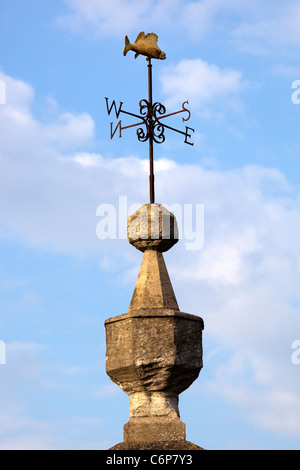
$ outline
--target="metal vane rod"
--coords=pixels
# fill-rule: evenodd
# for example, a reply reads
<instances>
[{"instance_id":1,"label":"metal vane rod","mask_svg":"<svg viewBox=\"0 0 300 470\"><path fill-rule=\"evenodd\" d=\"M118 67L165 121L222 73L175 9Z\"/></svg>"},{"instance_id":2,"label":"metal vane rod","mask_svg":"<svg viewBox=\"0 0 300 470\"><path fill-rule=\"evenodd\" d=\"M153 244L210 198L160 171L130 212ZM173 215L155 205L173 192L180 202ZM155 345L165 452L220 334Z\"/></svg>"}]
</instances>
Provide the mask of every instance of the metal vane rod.
<instances>
[{"instance_id":1,"label":"metal vane rod","mask_svg":"<svg viewBox=\"0 0 300 470\"><path fill-rule=\"evenodd\" d=\"M154 203L155 201L154 177L154 173L153 152L153 137L152 132L150 132L149 141L149 155L150 173L149 177L150 193L150 203ZM148 65L148 95L149 109L152 110L152 69L151 58L147 57ZM151 113L149 126L152 128L152 113Z\"/></svg>"}]
</instances>

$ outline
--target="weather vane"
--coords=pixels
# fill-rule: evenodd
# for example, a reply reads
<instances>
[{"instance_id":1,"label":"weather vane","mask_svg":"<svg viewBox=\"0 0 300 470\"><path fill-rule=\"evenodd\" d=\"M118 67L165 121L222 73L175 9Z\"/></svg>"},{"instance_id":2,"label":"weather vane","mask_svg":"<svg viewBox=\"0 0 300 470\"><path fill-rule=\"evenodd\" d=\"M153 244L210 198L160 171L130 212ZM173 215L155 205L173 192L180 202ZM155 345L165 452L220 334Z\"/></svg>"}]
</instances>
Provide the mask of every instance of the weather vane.
<instances>
[{"instance_id":1,"label":"weather vane","mask_svg":"<svg viewBox=\"0 0 300 470\"><path fill-rule=\"evenodd\" d=\"M190 145L195 145L188 139L192 138L190 131L195 132L192 128L185 126L185 131L179 130L169 126L160 120L170 116L181 113L187 113L187 117L181 119L184 121L189 121L191 113L185 106L189 101L182 102L182 109L166 115L166 109L164 105L158 102L153 103L152 96L152 69L151 58L165 60L167 55L159 48L157 43L158 37L155 33L148 33L140 32L137 37L135 43L131 44L127 36L125 36L125 46L123 54L125 57L127 52L131 50L135 52L136 59L140 54L146 56L148 63L148 100L142 99L139 103L140 111L140 115L129 112L122 109L123 102L119 102L118 109L114 100L109 104L108 98L105 97L108 115L114 109L117 120L121 112L122 113L138 118L139 122L126 126L122 126L122 122L120 119L113 130L113 122L110 123L111 140L113 138L118 128L119 130L119 137L122 138L122 130L138 126L137 133L138 140L142 142L149 141L149 151L150 173L149 177L150 189L150 203L155 203L154 180L153 157L153 142L162 143L166 140L164 134L165 128L175 131L185 136L184 142Z\"/></svg>"}]
</instances>

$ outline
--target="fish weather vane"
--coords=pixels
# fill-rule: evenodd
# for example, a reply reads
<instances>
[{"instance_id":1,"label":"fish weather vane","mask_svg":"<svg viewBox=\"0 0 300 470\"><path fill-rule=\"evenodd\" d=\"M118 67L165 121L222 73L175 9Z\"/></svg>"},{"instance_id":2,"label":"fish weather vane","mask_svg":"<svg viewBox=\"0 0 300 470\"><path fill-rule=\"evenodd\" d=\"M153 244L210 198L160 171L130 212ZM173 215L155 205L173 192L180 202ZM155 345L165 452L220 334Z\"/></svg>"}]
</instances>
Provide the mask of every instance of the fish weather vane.
<instances>
[{"instance_id":1,"label":"fish weather vane","mask_svg":"<svg viewBox=\"0 0 300 470\"><path fill-rule=\"evenodd\" d=\"M181 134L185 137L184 142L190 145L194 145L190 140L192 137L191 133L195 130L185 125L185 131L174 128L161 121L166 118L179 113L186 113L185 117L181 118L183 122L189 120L191 115L190 111L186 107L189 101L182 102L182 109L174 112L166 114L166 109L164 105L158 102L153 103L152 94L152 68L151 59L157 59L166 60L166 55L159 47L157 43L158 37L155 33L148 33L140 32L137 37L135 43L131 44L127 36L125 36L125 46L123 54L125 57L129 50L135 51L135 59L141 54L145 56L148 63L148 100L145 99L139 100L140 114L135 114L122 109L123 102L119 102L118 108L114 100L110 104L108 98L105 98L108 116L110 115L113 109L118 120L120 113L129 115L139 119L139 122L122 127L122 120L118 121L117 125L113 128L113 122L110 123L111 140L119 129L119 138L122 138L122 131L129 128L139 126L136 132L139 141L144 142L149 141L149 151L150 173L149 177L150 191L150 203L155 203L154 178L153 151L153 143L163 143L165 140L164 132L166 128Z\"/></svg>"}]
</instances>

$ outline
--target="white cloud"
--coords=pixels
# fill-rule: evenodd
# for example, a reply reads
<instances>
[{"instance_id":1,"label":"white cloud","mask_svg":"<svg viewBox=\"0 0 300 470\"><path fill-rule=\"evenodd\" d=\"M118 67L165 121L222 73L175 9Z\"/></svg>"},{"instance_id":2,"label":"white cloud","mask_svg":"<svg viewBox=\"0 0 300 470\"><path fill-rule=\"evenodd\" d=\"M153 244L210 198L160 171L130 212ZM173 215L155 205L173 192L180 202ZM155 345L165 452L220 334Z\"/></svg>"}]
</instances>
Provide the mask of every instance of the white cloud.
<instances>
[{"instance_id":1,"label":"white cloud","mask_svg":"<svg viewBox=\"0 0 300 470\"><path fill-rule=\"evenodd\" d=\"M279 47L290 45L290 46L299 45L300 39L299 27L300 25L300 7L298 2L290 1L283 4L282 2L273 2L272 8L262 5L258 12L257 16L250 21L245 21L240 23L233 32L235 38L243 39L246 47L249 43L257 47L258 51L260 42L264 48L271 47L276 48L277 52Z\"/></svg>"},{"instance_id":2,"label":"white cloud","mask_svg":"<svg viewBox=\"0 0 300 470\"><path fill-rule=\"evenodd\" d=\"M216 15L227 10L234 11L241 5L235 0L203 0L199 1L167 0L145 0L141 2L137 0L126 0L128 1L114 0L107 2L103 0L64 0L70 11L56 20L62 26L80 34L98 36L119 36L133 31L137 33L137 25L142 25L142 28L163 28L163 30L174 30L183 29L190 35L198 37L208 32L214 23Z\"/></svg>"},{"instance_id":3,"label":"white cloud","mask_svg":"<svg viewBox=\"0 0 300 470\"><path fill-rule=\"evenodd\" d=\"M25 410L21 408L17 402L5 403L5 407L0 405L0 414L2 426L0 448L2 450L39 450L50 449L56 442L56 437L54 433L49 432L51 427L47 423L29 418L26 414Z\"/></svg>"},{"instance_id":4,"label":"white cloud","mask_svg":"<svg viewBox=\"0 0 300 470\"><path fill-rule=\"evenodd\" d=\"M202 0L194 1L172 0L145 0L141 2L137 0L113 0L109 3L105 0L65 0L66 5L69 9L65 15L58 18L58 23L63 27L77 33L95 38L112 37L119 37L128 34L137 34L141 29L161 31L173 31L175 38L180 30L191 42L200 41L205 37L213 33L222 36L223 40L230 47L238 48L242 52L254 54L282 53L291 58L291 48L295 51L300 42L299 25L299 5L297 0L288 0L284 3L279 0L274 0L270 3L257 0L246 0L242 2L237 0ZM134 41L135 37L129 39Z\"/></svg>"},{"instance_id":5,"label":"white cloud","mask_svg":"<svg viewBox=\"0 0 300 470\"><path fill-rule=\"evenodd\" d=\"M300 39L299 26L300 19L299 11L300 9L298 0L288 0L284 3L279 0L274 0L271 2L262 2L258 0L254 0L250 1L246 0L242 2L235 0L223 1L225 0L200 0L195 2L187 2L183 9L183 14L185 19L184 23L190 35L194 38L201 38L204 34L208 34L214 31L223 35L231 46L236 45L245 52L257 54L264 54L269 53L273 50L277 54L282 51L289 56L289 47L298 47Z\"/></svg>"},{"instance_id":6,"label":"white cloud","mask_svg":"<svg viewBox=\"0 0 300 470\"><path fill-rule=\"evenodd\" d=\"M0 406L1 432L0 450L55 450L59 449L64 450L75 450L104 449L109 448L109 443L99 441L96 436L100 433L103 425L103 419L95 417L73 416L64 419L48 421L40 419L36 419L30 418L27 410L23 408L16 402L5 402L4 406ZM88 435L88 440L85 439Z\"/></svg>"},{"instance_id":7,"label":"white cloud","mask_svg":"<svg viewBox=\"0 0 300 470\"><path fill-rule=\"evenodd\" d=\"M194 112L197 111L203 114L207 107L217 104L219 108L224 106L224 102L230 103L231 98L238 96L247 84L243 81L241 71L226 69L221 69L217 66L206 62L200 59L190 59L188 60L182 60L176 65L166 66L163 70L160 79L162 85L162 89L167 98L166 105L171 107L177 105L182 102L183 98L190 101L192 104Z\"/></svg>"},{"instance_id":8,"label":"white cloud","mask_svg":"<svg viewBox=\"0 0 300 470\"><path fill-rule=\"evenodd\" d=\"M273 382L273 367L279 369L281 365L290 368L288 364L281 364L277 362L277 355L275 351L275 345L273 345L274 356L273 361L265 361L262 355L258 354L256 368L249 366L249 354L245 354L241 349L233 354L230 359L223 363L220 357L220 366L217 368L214 380L206 384L210 393L221 395L244 411L250 421L254 423L262 429L267 430L271 430L275 433L288 436L296 439L299 438L300 432L299 419L300 421L300 404L299 395L297 391L299 384L297 377L297 370L294 370L295 377L293 386L288 382L286 382L288 376L292 376L290 369L288 374L281 370L277 370L280 380ZM265 370L268 374L268 379L262 380L262 377L258 377L259 380L251 380L251 372L259 373Z\"/></svg>"},{"instance_id":9,"label":"white cloud","mask_svg":"<svg viewBox=\"0 0 300 470\"><path fill-rule=\"evenodd\" d=\"M43 129L42 131L47 139L52 143L57 144L62 148L70 146L75 146L87 141L94 136L94 123L92 118L86 112L79 115L75 115L70 113L64 113L58 116L58 122L54 124L42 124Z\"/></svg>"},{"instance_id":10,"label":"white cloud","mask_svg":"<svg viewBox=\"0 0 300 470\"><path fill-rule=\"evenodd\" d=\"M19 79L14 78L7 75L0 71L0 79L5 83L6 93L6 102L12 106L17 110L21 108L23 112L26 112L30 106L34 98L34 91L32 87L27 83Z\"/></svg>"},{"instance_id":11,"label":"white cloud","mask_svg":"<svg viewBox=\"0 0 300 470\"><path fill-rule=\"evenodd\" d=\"M199 1L185 2L182 4L183 20L184 25L189 35L195 38L201 39L204 35L210 33L214 27L216 28L217 19L222 18L222 25L226 24L226 15L231 16L234 12L238 11L241 6L241 2L237 2L236 0L197 0ZM243 9L248 7L247 2L242 5Z\"/></svg>"},{"instance_id":12,"label":"white cloud","mask_svg":"<svg viewBox=\"0 0 300 470\"><path fill-rule=\"evenodd\" d=\"M42 353L50 349L41 344L25 342L14 342L7 344L7 364L0 366L0 419L1 423L0 432L0 450L7 450L87 449L108 448L108 443L97 441L96 435L100 435L104 420L98 416L64 415L59 419L50 417L46 406L39 418L34 416L32 400L38 394L37 402L42 403L46 392L49 400L49 390L46 377L49 377L50 369L53 375L53 367L44 367ZM66 389L66 382L75 375L83 373L80 367L75 366L69 367L56 367L54 377L60 387L60 392ZM74 397L74 388L71 395ZM61 385L64 379L64 386Z\"/></svg>"},{"instance_id":13,"label":"white cloud","mask_svg":"<svg viewBox=\"0 0 300 470\"><path fill-rule=\"evenodd\" d=\"M0 148L1 185L0 190L0 216L5 236L8 227L17 235L26 240L31 244L45 244L59 250L58 237L74 246L72 241L84 230L83 220L78 218L78 209L84 206L84 201L91 195L81 193L83 182L82 178L86 178L85 169L63 153L76 146L87 145L93 136L94 126L92 118L86 114L74 115L70 113L63 113L54 117L52 122L40 122L33 115L31 111L31 102L33 95L31 87L26 84L5 75L1 74L2 79L7 83L8 95L7 104L0 108L1 137ZM83 210L80 216L87 217ZM95 210L99 201L95 199ZM74 238L74 230L78 234ZM96 177L93 182L96 186ZM12 101L8 96L13 96Z\"/></svg>"},{"instance_id":14,"label":"white cloud","mask_svg":"<svg viewBox=\"0 0 300 470\"><path fill-rule=\"evenodd\" d=\"M145 0L141 2L138 0L130 0L126 2L119 0L115 0L108 2L105 0L65 0L66 4L70 9L70 13L62 17L58 18L58 22L63 26L75 31L83 32L84 34L88 34L92 33L96 36L100 36L104 35L113 36L122 32L125 33L132 30L141 20L149 14L151 3L149 0Z\"/></svg>"}]
</instances>

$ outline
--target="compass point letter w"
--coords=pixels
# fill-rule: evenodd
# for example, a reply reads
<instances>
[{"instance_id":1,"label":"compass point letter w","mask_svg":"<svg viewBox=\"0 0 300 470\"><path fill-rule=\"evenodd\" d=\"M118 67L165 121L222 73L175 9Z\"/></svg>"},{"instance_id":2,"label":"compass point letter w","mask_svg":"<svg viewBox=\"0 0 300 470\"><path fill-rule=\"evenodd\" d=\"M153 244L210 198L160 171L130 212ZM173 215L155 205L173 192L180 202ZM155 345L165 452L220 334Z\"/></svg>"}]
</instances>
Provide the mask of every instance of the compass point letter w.
<instances>
[{"instance_id":1,"label":"compass point letter w","mask_svg":"<svg viewBox=\"0 0 300 470\"><path fill-rule=\"evenodd\" d=\"M108 99L109 98L105 98L106 102L107 110L109 116L111 112L113 108L114 108L117 119L118 118L122 108L123 102L119 102L119 106L118 110L115 101L113 100L111 105L109 108Z\"/></svg>"}]
</instances>

